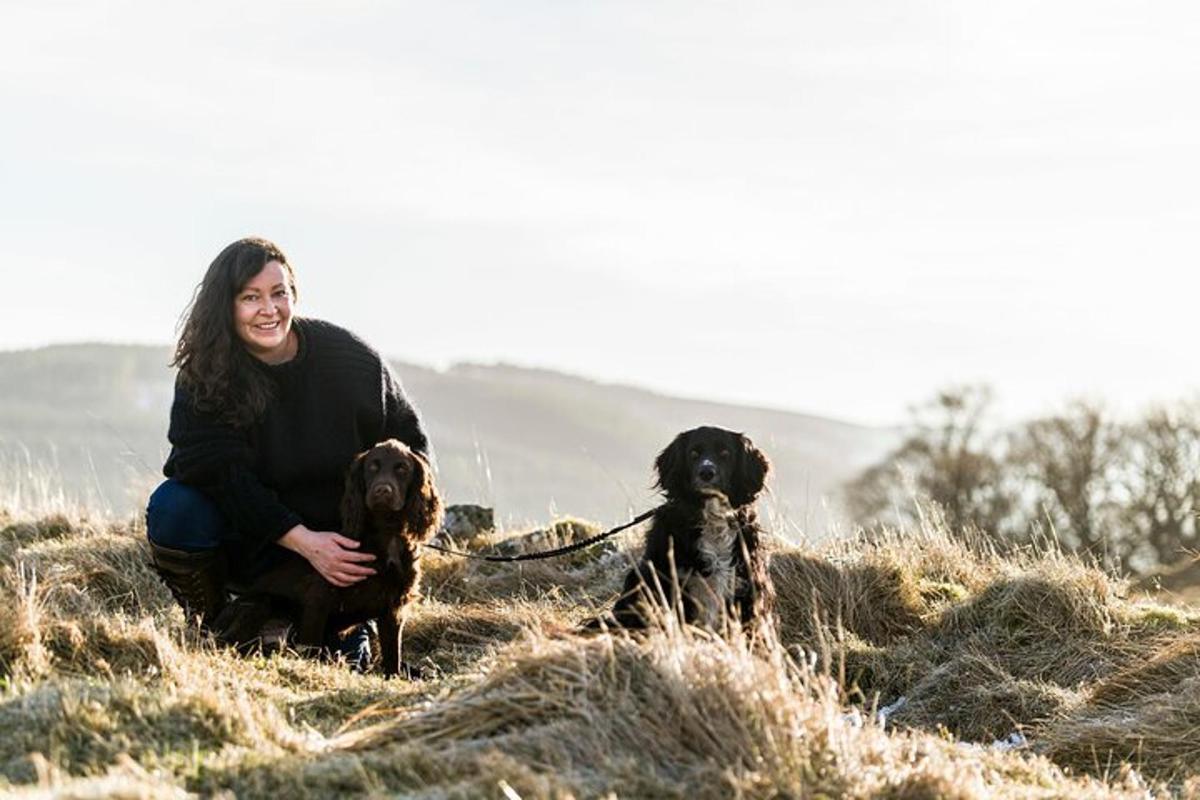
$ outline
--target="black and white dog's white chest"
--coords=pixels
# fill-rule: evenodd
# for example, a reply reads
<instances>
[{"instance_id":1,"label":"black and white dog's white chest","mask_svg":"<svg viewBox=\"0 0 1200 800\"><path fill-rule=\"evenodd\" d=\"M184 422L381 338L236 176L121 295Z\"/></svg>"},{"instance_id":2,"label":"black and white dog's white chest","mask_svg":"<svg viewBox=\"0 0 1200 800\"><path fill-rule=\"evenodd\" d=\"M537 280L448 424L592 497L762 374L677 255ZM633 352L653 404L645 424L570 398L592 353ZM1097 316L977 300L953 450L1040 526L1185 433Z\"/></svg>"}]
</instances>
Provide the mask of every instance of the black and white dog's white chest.
<instances>
[{"instance_id":1,"label":"black and white dog's white chest","mask_svg":"<svg viewBox=\"0 0 1200 800\"><path fill-rule=\"evenodd\" d=\"M716 496L706 499L697 544L699 559L698 566L715 594L724 601L731 601L736 594L737 582L737 568L738 522L736 514L723 496Z\"/></svg>"},{"instance_id":2,"label":"black and white dog's white chest","mask_svg":"<svg viewBox=\"0 0 1200 800\"><path fill-rule=\"evenodd\" d=\"M695 542L695 562L687 575L681 575L683 591L692 604L693 622L716 630L739 593L739 581L745 580L739 573L740 559L739 523L737 515L723 496L713 496L705 500Z\"/></svg>"}]
</instances>

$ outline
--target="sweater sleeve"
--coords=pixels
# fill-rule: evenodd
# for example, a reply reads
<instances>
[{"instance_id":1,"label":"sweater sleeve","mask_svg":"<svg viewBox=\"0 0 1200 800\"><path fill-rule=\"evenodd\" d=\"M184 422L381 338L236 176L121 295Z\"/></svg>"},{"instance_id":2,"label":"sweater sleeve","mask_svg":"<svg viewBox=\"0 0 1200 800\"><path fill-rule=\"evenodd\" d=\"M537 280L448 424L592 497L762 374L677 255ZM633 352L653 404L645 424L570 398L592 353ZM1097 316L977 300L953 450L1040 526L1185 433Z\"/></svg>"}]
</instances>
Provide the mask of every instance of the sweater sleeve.
<instances>
[{"instance_id":1,"label":"sweater sleeve","mask_svg":"<svg viewBox=\"0 0 1200 800\"><path fill-rule=\"evenodd\" d=\"M405 443L414 451L429 457L429 443L416 410L406 398L400 383L386 363L381 360L384 420L383 438L396 438Z\"/></svg>"},{"instance_id":2,"label":"sweater sleeve","mask_svg":"<svg viewBox=\"0 0 1200 800\"><path fill-rule=\"evenodd\" d=\"M255 551L271 543L303 520L296 513L282 504L274 491L262 484L254 470L254 453L246 433L205 413L195 410L187 391L177 384L167 436L173 448L164 471L167 475L199 489L211 498L231 524L242 543Z\"/></svg>"}]
</instances>

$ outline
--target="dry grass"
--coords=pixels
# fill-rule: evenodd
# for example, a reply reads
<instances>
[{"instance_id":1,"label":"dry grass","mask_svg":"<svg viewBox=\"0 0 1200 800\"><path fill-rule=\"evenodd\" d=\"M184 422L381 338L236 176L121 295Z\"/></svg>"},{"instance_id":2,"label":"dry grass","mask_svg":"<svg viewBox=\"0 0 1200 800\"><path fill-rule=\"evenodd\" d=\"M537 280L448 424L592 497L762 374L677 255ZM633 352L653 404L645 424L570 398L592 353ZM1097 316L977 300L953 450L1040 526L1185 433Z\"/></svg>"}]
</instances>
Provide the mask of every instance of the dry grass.
<instances>
[{"instance_id":1,"label":"dry grass","mask_svg":"<svg viewBox=\"0 0 1200 800\"><path fill-rule=\"evenodd\" d=\"M1195 606L1200 605L1200 557L1193 557L1163 568L1156 572L1141 578L1135 587L1178 604Z\"/></svg>"},{"instance_id":2,"label":"dry grass","mask_svg":"<svg viewBox=\"0 0 1200 800\"><path fill-rule=\"evenodd\" d=\"M177 797L189 793L265 797L392 796L435 797L1145 797L1149 794L1200 795L1200 621L1188 611L1129 600L1120 582L1051 550L1004 555L933 527L813 548L778 547L773 565L779 592L779 639L714 638L670 623L646 637L576 636L573 627L615 592L637 536L622 537L622 547L589 557L512 566L432 556L425 561L427 598L414 610L406 634L406 658L435 669L436 679L415 684L353 675L339 665L285 656L245 658L215 647L190 630L149 568L139 524L103 524L61 515L30 519L0 511L0 787L25 797ZM588 530L573 521L529 541L557 543ZM1019 752L1003 752L989 745L1017 730L1030 742ZM495 534L466 544L475 549L524 544ZM885 727L871 717L874 709L904 697Z\"/></svg>"}]
</instances>

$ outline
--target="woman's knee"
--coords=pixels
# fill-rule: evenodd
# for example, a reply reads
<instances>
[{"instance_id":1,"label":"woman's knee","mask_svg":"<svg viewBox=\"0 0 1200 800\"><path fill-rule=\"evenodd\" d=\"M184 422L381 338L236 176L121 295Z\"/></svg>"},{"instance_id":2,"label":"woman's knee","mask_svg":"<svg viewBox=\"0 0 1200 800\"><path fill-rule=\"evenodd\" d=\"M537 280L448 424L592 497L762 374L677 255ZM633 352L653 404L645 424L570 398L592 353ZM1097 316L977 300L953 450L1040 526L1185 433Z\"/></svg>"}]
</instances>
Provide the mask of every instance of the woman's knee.
<instances>
[{"instance_id":1,"label":"woman's knee","mask_svg":"<svg viewBox=\"0 0 1200 800\"><path fill-rule=\"evenodd\" d=\"M147 535L151 542L164 546L184 550L204 550L218 547L228 535L228 524L215 504L198 489L169 478L151 494L146 511Z\"/></svg>"}]
</instances>

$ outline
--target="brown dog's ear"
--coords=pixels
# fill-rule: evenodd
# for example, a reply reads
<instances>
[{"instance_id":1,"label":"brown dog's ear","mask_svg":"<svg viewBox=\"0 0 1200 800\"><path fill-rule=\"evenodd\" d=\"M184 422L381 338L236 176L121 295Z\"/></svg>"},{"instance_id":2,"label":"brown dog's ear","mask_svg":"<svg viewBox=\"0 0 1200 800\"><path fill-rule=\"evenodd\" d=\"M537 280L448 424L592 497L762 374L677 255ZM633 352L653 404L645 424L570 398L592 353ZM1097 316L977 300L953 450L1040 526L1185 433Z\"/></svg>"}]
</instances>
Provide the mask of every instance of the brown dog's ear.
<instances>
[{"instance_id":1,"label":"brown dog's ear","mask_svg":"<svg viewBox=\"0 0 1200 800\"><path fill-rule=\"evenodd\" d=\"M738 456L738 466L733 477L730 501L734 507L740 507L752 503L762 491L771 467L767 456L752 443L750 439L743 434L738 434L740 449Z\"/></svg>"},{"instance_id":2,"label":"brown dog's ear","mask_svg":"<svg viewBox=\"0 0 1200 800\"><path fill-rule=\"evenodd\" d=\"M410 482L408 492L403 511L405 533L410 539L420 542L430 539L438 530L442 521L442 501L433 483L432 470L427 460L420 454L413 452L414 473Z\"/></svg>"},{"instance_id":3,"label":"brown dog's ear","mask_svg":"<svg viewBox=\"0 0 1200 800\"><path fill-rule=\"evenodd\" d=\"M687 433L681 433L657 456L655 463L655 468L657 475L656 486L662 490L668 498L678 498L686 496L690 490L690 481L687 471L686 445Z\"/></svg>"},{"instance_id":4,"label":"brown dog's ear","mask_svg":"<svg viewBox=\"0 0 1200 800\"><path fill-rule=\"evenodd\" d=\"M343 535L356 539L361 539L364 532L366 517L364 466L368 450L356 455L347 470L340 510Z\"/></svg>"}]
</instances>

